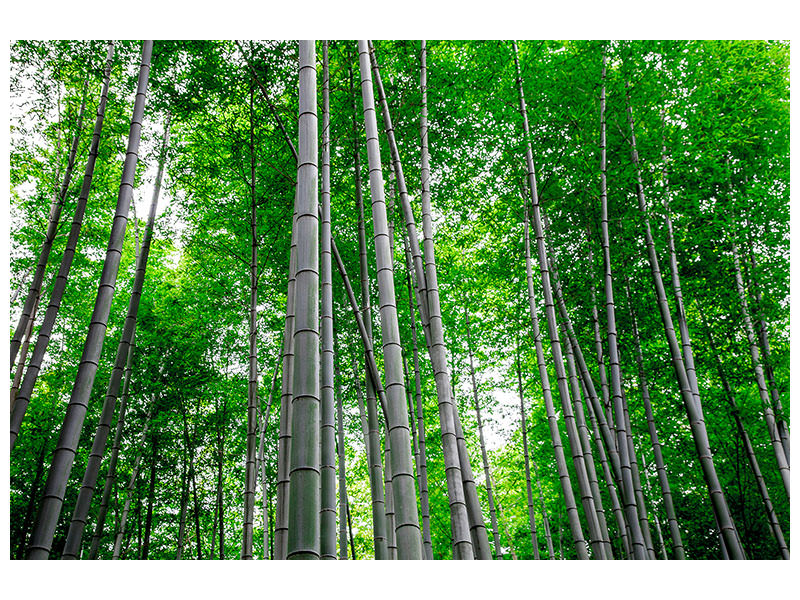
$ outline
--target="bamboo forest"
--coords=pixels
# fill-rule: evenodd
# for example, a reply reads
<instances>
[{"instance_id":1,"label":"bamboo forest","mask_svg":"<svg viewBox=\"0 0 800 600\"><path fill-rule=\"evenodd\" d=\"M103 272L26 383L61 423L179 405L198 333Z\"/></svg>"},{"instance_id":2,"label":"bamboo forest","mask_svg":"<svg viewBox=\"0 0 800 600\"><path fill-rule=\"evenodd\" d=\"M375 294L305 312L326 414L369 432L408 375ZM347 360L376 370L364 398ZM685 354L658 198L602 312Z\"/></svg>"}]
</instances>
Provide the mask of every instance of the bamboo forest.
<instances>
[{"instance_id":1,"label":"bamboo forest","mask_svg":"<svg viewBox=\"0 0 800 600\"><path fill-rule=\"evenodd\" d=\"M789 41L243 40L156 40L10 41L10 186L8 242L10 364L9 559L647 560L777 560L790 558Z\"/></svg>"}]
</instances>

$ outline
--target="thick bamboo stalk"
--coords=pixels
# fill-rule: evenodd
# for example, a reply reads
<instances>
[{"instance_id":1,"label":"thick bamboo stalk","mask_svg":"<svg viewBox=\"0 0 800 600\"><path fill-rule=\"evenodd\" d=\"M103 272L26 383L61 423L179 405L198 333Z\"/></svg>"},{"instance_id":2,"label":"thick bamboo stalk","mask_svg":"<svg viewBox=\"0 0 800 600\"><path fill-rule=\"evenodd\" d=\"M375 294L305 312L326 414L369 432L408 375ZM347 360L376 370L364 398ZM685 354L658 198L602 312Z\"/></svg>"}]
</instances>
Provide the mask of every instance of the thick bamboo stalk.
<instances>
[{"instance_id":1,"label":"thick bamboo stalk","mask_svg":"<svg viewBox=\"0 0 800 600\"><path fill-rule=\"evenodd\" d=\"M125 369L125 377L121 394L119 415L117 419L116 429L109 461L105 478L105 482L94 530L88 559L92 560L97 558L100 543L102 539L109 503L116 479L116 470L122 438L128 402L134 352L135 347L133 339L129 348ZM161 376L161 370L158 375Z\"/></svg>"},{"instance_id":2,"label":"thick bamboo stalk","mask_svg":"<svg viewBox=\"0 0 800 600\"><path fill-rule=\"evenodd\" d=\"M369 56L373 77L378 94L377 101L381 106L384 126L389 144L391 159L391 170L396 179L406 226L406 234L409 240L414 266L414 276L417 289L421 292L425 289L426 280L416 227L407 189L404 174L388 105L388 101L384 90L373 46L369 41ZM425 294L421 293L422 321L427 323L429 314L428 305L428 300ZM424 102L422 110L426 110Z\"/></svg>"},{"instance_id":3,"label":"thick bamboo stalk","mask_svg":"<svg viewBox=\"0 0 800 600\"><path fill-rule=\"evenodd\" d=\"M651 502L653 509L653 515L656 529L658 536L660 552L663 560L668 560L668 556L659 518L658 515L658 511L655 506L655 502ZM644 474L643 479L647 496L652 497L651 487L649 481L649 477L647 473L647 467L644 456L642 455L643 474Z\"/></svg>"},{"instance_id":4,"label":"thick bamboo stalk","mask_svg":"<svg viewBox=\"0 0 800 600\"><path fill-rule=\"evenodd\" d=\"M537 464L535 460L531 459L534 471L534 477L536 481L541 508L546 543L548 551L548 560L555 560L555 555L553 547L551 528L544 497L541 486L541 481L539 477Z\"/></svg>"},{"instance_id":5,"label":"thick bamboo stalk","mask_svg":"<svg viewBox=\"0 0 800 600\"><path fill-rule=\"evenodd\" d=\"M112 372L109 381L100 419L97 426L83 479L74 510L61 559L75 559L79 557L82 538L95 489L114 415L127 361L133 342L151 244L169 137L169 115L166 122L163 141L158 160L158 168L141 252L136 263L136 270L127 313Z\"/></svg>"},{"instance_id":6,"label":"thick bamboo stalk","mask_svg":"<svg viewBox=\"0 0 800 600\"><path fill-rule=\"evenodd\" d=\"M596 358L600 382L603 404L606 411L606 422L613 422L612 413L611 400L604 355L602 337L600 331L600 326L595 286L593 279L590 282L590 288L592 303L592 321L594 337ZM590 268L594 265L593 253L591 247L588 248L588 261ZM587 242L589 241L588 226L587 228Z\"/></svg>"},{"instance_id":7,"label":"thick bamboo stalk","mask_svg":"<svg viewBox=\"0 0 800 600\"><path fill-rule=\"evenodd\" d=\"M570 317L559 285L555 285L554 294L559 309L561 320L565 327L567 338L581 375L581 387L587 399L587 407L589 411L599 457L604 474L604 478L611 502L620 537L628 557L633 558L627 531L628 527L619 500L617 491L621 486L621 470L619 456L613 434L606 420L604 409L598 397Z\"/></svg>"},{"instance_id":8,"label":"thick bamboo stalk","mask_svg":"<svg viewBox=\"0 0 800 600\"><path fill-rule=\"evenodd\" d=\"M105 66L103 84L97 110L96 118L81 190L75 209L69 235L50 297L29 364L16 397L11 418L10 448L13 449L41 367L65 290L69 273L75 253L93 177L106 108L114 48L113 42L109 42Z\"/></svg>"},{"instance_id":9,"label":"thick bamboo stalk","mask_svg":"<svg viewBox=\"0 0 800 600\"><path fill-rule=\"evenodd\" d=\"M604 479L611 502L612 509L617 527L617 537L627 558L634 559L628 533L628 528L622 508L620 504L616 486L609 464L605 447L602 440L594 406L588 397L589 395L583 380L581 380L581 388L586 401L586 405L598 455L600 461ZM576 347L571 337L569 343L574 354Z\"/></svg>"},{"instance_id":10,"label":"thick bamboo stalk","mask_svg":"<svg viewBox=\"0 0 800 600\"><path fill-rule=\"evenodd\" d=\"M289 525L288 514L289 473L291 449L291 438L293 383L292 375L294 362L294 352L295 293L296 281L297 242L296 222L297 215L295 210L293 216L293 223L288 274L286 311L282 352L282 364L280 408L278 440L278 454L276 496L276 518L274 548L275 559L282 560L287 559L288 529Z\"/></svg>"},{"instance_id":11,"label":"thick bamboo stalk","mask_svg":"<svg viewBox=\"0 0 800 600\"><path fill-rule=\"evenodd\" d=\"M632 108L630 100L629 85L626 80L626 99L628 119L631 136L630 140L632 160L636 173L636 185L639 208L642 216L648 260L657 298L658 306L670 351L673 367L690 424L693 439L715 516L720 526L721 535L732 559L744 559L744 552L738 537L716 470L710 450L707 432L700 407L692 392L675 332L672 318L665 291L658 259L648 217L636 143Z\"/></svg>"},{"instance_id":12,"label":"thick bamboo stalk","mask_svg":"<svg viewBox=\"0 0 800 600\"><path fill-rule=\"evenodd\" d=\"M404 379L394 286L393 269L380 160L377 126L367 44L366 40L359 40L358 45L368 156L379 295L387 403L387 435L392 449L391 478L395 515L395 530L399 559L421 559L421 537L416 504L416 497L410 447L410 434L405 403Z\"/></svg>"},{"instance_id":13,"label":"thick bamboo stalk","mask_svg":"<svg viewBox=\"0 0 800 600\"><path fill-rule=\"evenodd\" d=\"M28 320L24 335L24 339L21 350L10 392L10 408L12 412L22 378L24 368L28 353L30 341L39 305L40 295L37 295L34 303L32 312Z\"/></svg>"},{"instance_id":14,"label":"thick bamboo stalk","mask_svg":"<svg viewBox=\"0 0 800 600\"><path fill-rule=\"evenodd\" d=\"M655 561L656 557L655 549L652 539L646 505L642 488L640 471L638 465L637 454L633 442L632 429L626 396L623 390L622 398L623 404L623 410L626 427L626 435L629 455L631 463L631 472L634 486L634 490L639 518L640 526L649 558Z\"/></svg>"},{"instance_id":15,"label":"thick bamboo stalk","mask_svg":"<svg viewBox=\"0 0 800 600\"><path fill-rule=\"evenodd\" d=\"M72 393L51 465L36 524L26 558L31 559L48 559L55 531L62 508L67 483L69 478L95 377L97 371L121 257L122 246L132 196L144 110L153 44L152 40L146 40L144 44L126 156L114 219L90 325Z\"/></svg>"},{"instance_id":16,"label":"thick bamboo stalk","mask_svg":"<svg viewBox=\"0 0 800 600\"><path fill-rule=\"evenodd\" d=\"M271 548L268 522L271 518L270 509L270 504L267 492L266 459L265 458L265 441L266 431L268 426L273 394L277 377L278 369L283 357L279 354L273 372L272 379L269 393L267 397L267 406L262 416L262 420L258 453L258 462L260 466L261 480L262 508L263 546L263 552L262 559L266 560L270 553Z\"/></svg>"},{"instance_id":17,"label":"thick bamboo stalk","mask_svg":"<svg viewBox=\"0 0 800 600\"><path fill-rule=\"evenodd\" d=\"M315 41L302 39L299 44L299 95L297 189L295 208L296 216L297 263L295 290L295 307L293 383L291 437L291 457L289 473L288 534L287 559L320 559L320 453L319 434L320 412L319 291L319 233L317 165L318 155Z\"/></svg>"},{"instance_id":18,"label":"thick bamboo stalk","mask_svg":"<svg viewBox=\"0 0 800 600\"><path fill-rule=\"evenodd\" d=\"M569 339L565 334L566 343L564 348L571 391L572 403L582 451L582 455L593 500L604 547L605 558L610 560L614 559L613 550L606 520L605 512L602 502L602 497L597 476L588 428L583 410L583 402L581 394L581 389L575 365L574 356Z\"/></svg>"},{"instance_id":19,"label":"thick bamboo stalk","mask_svg":"<svg viewBox=\"0 0 800 600\"><path fill-rule=\"evenodd\" d=\"M780 391L777 385L772 364L767 324L764 315L762 305L762 297L756 274L757 268L749 220L745 219L748 231L748 236L750 271L749 281L758 317L756 321L757 333L759 341L764 372L769 386L779 434L786 457L787 465L790 465L790 439L786 424L784 412L780 397Z\"/></svg>"},{"instance_id":20,"label":"thick bamboo stalk","mask_svg":"<svg viewBox=\"0 0 800 600\"><path fill-rule=\"evenodd\" d=\"M421 197L425 269L424 278L417 275L417 292L421 318L436 383L442 442L453 543L453 558L471 560L477 555L472 546L469 520L461 470L463 458L468 461L469 457L460 457L456 429L456 409L450 391L450 374L447 363L441 312L432 228L430 193L430 173L428 149L426 58L426 48L423 40L421 57L422 63L421 75L422 103L420 122L421 152ZM408 221L414 214L403 206L407 222L407 232L413 257L414 242L411 237L416 236L416 228L411 228ZM427 322L425 318L426 303L429 317Z\"/></svg>"}]
</instances>

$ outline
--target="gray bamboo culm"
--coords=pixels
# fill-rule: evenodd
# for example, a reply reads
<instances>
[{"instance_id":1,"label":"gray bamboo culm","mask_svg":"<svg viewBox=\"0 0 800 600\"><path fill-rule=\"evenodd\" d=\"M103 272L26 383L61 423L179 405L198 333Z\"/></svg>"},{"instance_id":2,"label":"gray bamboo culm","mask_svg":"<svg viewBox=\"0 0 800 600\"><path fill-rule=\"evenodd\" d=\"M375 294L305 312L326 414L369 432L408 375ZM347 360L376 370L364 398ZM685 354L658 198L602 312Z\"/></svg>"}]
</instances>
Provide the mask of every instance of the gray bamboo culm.
<instances>
[{"instance_id":1,"label":"gray bamboo culm","mask_svg":"<svg viewBox=\"0 0 800 600\"><path fill-rule=\"evenodd\" d=\"M282 361L282 355L279 354L274 367L270 389L267 399L267 405L262 418L258 455L258 460L260 467L261 480L262 508L263 548L263 552L262 559L266 560L270 555L270 551L269 528L268 524L269 518L269 499L267 491L267 481L265 451L265 441L266 431L268 426L273 394L277 378L278 369Z\"/></svg>"},{"instance_id":2,"label":"gray bamboo culm","mask_svg":"<svg viewBox=\"0 0 800 600\"><path fill-rule=\"evenodd\" d=\"M499 531L491 480L489 461L484 438L483 426L481 417L477 383L475 374L473 353L470 326L469 312L465 308L465 318L467 337L469 358L470 374L472 384L474 407L476 413L482 460L484 469L485 483L491 523L495 557L499 559L503 558L502 548ZM538 556L538 548L534 551ZM533 530L535 535L535 525Z\"/></svg>"},{"instance_id":3,"label":"gray bamboo culm","mask_svg":"<svg viewBox=\"0 0 800 600\"><path fill-rule=\"evenodd\" d=\"M137 261L135 275L122 334L117 350L114 366L111 373L99 423L98 423L83 479L74 510L61 559L75 559L79 557L81 543L108 438L110 432L129 353L132 346L137 322L138 310L142 294L163 174L169 135L169 115L166 122L163 141L158 160L158 166L147 224L143 240L142 249Z\"/></svg>"},{"instance_id":4,"label":"gray bamboo culm","mask_svg":"<svg viewBox=\"0 0 800 600\"><path fill-rule=\"evenodd\" d=\"M254 89L251 81L249 105L250 203L250 262L249 266L250 292L248 311L248 341L249 345L247 407L247 427L245 469L245 484L243 498L243 529L241 559L248 560L253 559L253 524L255 508L256 470L256 454L258 399L258 348L257 315L258 297L258 246L256 182L256 159L255 148L253 103Z\"/></svg>"},{"instance_id":5,"label":"gray bamboo culm","mask_svg":"<svg viewBox=\"0 0 800 600\"><path fill-rule=\"evenodd\" d=\"M404 379L394 286L393 268L388 235L388 226L380 161L377 124L369 61L369 53L366 40L359 40L358 47L368 155L379 296L387 399L387 436L394 451L391 455L391 478L395 515L395 531L399 559L421 559L421 536L418 518L410 442L410 433L406 408Z\"/></svg>"},{"instance_id":6,"label":"gray bamboo culm","mask_svg":"<svg viewBox=\"0 0 800 600\"><path fill-rule=\"evenodd\" d=\"M517 343L516 354L516 366L520 404L520 416L522 436L523 453L526 479L526 491L528 507L529 526L533 551L534 560L540 560L540 553L538 543L535 519L534 504L531 481L530 460L528 446L527 425L527 421L524 403L524 396L519 355L519 349Z\"/></svg>"},{"instance_id":7,"label":"gray bamboo culm","mask_svg":"<svg viewBox=\"0 0 800 600\"><path fill-rule=\"evenodd\" d=\"M720 380L737 427L737 431L742 439L749 464L763 503L769 524L783 559L790 560L789 550L769 495L767 487L751 442L742 422L741 415L721 362L720 355L713 338L705 316L705 311L700 311L706 336L709 342L711 353L715 358L715 363Z\"/></svg>"},{"instance_id":8,"label":"gray bamboo culm","mask_svg":"<svg viewBox=\"0 0 800 600\"><path fill-rule=\"evenodd\" d=\"M291 456L289 474L288 531L287 560L320 559L320 458L319 427L320 421L319 274L318 155L318 130L316 84L317 78L315 40L299 40L299 83L297 189L295 207L296 250L297 254L295 285L294 359L292 378Z\"/></svg>"},{"instance_id":9,"label":"gray bamboo culm","mask_svg":"<svg viewBox=\"0 0 800 600\"><path fill-rule=\"evenodd\" d=\"M143 449L151 419L157 400L155 397L151 400L151 406L145 418L143 428L138 442L134 447L140 449L134 461L131 477L126 487L126 498L121 515L119 523L119 527L115 537L112 553L112 560L118 560L120 557L122 540L123 538L131 501L134 494L134 487L144 453Z\"/></svg>"},{"instance_id":10,"label":"gray bamboo culm","mask_svg":"<svg viewBox=\"0 0 800 600\"><path fill-rule=\"evenodd\" d=\"M431 211L430 174L428 144L426 43L423 39L421 51L421 79L422 101L420 118L421 158L421 194L423 237L425 264L424 278L417 279L417 290L420 315L434 375L437 393L441 435L453 540L453 555L455 559L471 560L479 556L473 546L470 533L470 523L461 470L463 461L459 451L456 426L456 407L451 394L451 376L447 363L434 248ZM407 221L407 230L413 258L414 243L411 236L416 236L416 228L412 229ZM413 213L404 206L405 219L413 218ZM426 303L429 319L425 317ZM488 538L485 549L489 549Z\"/></svg>"},{"instance_id":11,"label":"gray bamboo culm","mask_svg":"<svg viewBox=\"0 0 800 600\"><path fill-rule=\"evenodd\" d=\"M685 553L673 501L672 495L662 451L662 445L659 439L650 398L649 386L647 381L636 317L633 307L632 298L629 282L626 276L625 284L631 321L631 327L638 373L640 392L643 402L648 429L652 446L657 475L667 518L672 546L675 558L681 560L685 560Z\"/></svg>"},{"instance_id":12,"label":"gray bamboo culm","mask_svg":"<svg viewBox=\"0 0 800 600\"><path fill-rule=\"evenodd\" d=\"M558 335L555 329L555 315L545 250L542 223L539 208L529 126L519 63L517 44L512 41L517 77L517 87L520 113L523 121L523 136L526 146L526 157L527 177L532 200L534 228L536 234L541 276L551 347L556 368L562 402L566 412L566 402L562 401L569 397ZM563 457L563 447L558 431L549 380L544 359L542 339L537 317L533 291L527 211L527 203L525 209L526 264L528 271L528 292L534 339L536 343L537 358L554 448L574 545L580 559L589 559L583 535L565 462L561 464ZM602 548L590 519L592 539L602 558ZM595 516L593 504L590 511L584 506L587 519Z\"/></svg>"},{"instance_id":13,"label":"gray bamboo culm","mask_svg":"<svg viewBox=\"0 0 800 600\"><path fill-rule=\"evenodd\" d=\"M780 475L785 489L787 499L790 499L790 469L786 458L787 454L782 444L766 382L760 357L758 345L751 317L742 275L737 243L732 238L731 245L734 262L734 271L737 291L739 298L750 354L752 367L761 401L764 418Z\"/></svg>"},{"instance_id":14,"label":"gray bamboo culm","mask_svg":"<svg viewBox=\"0 0 800 600\"><path fill-rule=\"evenodd\" d=\"M371 376L367 349L365 348L365 378L367 430L365 441L367 452L372 514L374 555L376 560L385 560L389 558L384 504L383 469L381 461L379 429L375 385ZM358 111L351 67L349 71L353 118L353 158L356 208L358 212L359 271L360 277L361 303L360 316L371 347L372 333L372 319L366 237L365 213L361 185L361 176L358 121L356 117Z\"/></svg>"},{"instance_id":15,"label":"gray bamboo culm","mask_svg":"<svg viewBox=\"0 0 800 600\"><path fill-rule=\"evenodd\" d=\"M643 225L648 261L657 299L659 311L670 351L673 367L689 422L693 439L709 495L715 518L719 524L720 533L731 559L742 560L746 558L716 471L710 449L707 432L700 407L692 391L675 332L671 312L666 296L659 262L650 226L636 143L633 113L630 98L629 83L626 79L625 86L628 122L631 135L630 140L632 162L636 172L636 186L638 203Z\"/></svg>"},{"instance_id":16,"label":"gray bamboo culm","mask_svg":"<svg viewBox=\"0 0 800 600\"><path fill-rule=\"evenodd\" d=\"M616 445L619 455L621 478L622 497L627 524L630 532L630 542L635 560L647 560L647 551L637 507L630 456L628 447L622 399L622 379L616 322L616 313L614 301L608 217L605 111L606 56L604 52L602 60L601 115L601 192L600 196L605 298L607 322L607 333L613 412L615 417Z\"/></svg>"},{"instance_id":17,"label":"gray bamboo culm","mask_svg":"<svg viewBox=\"0 0 800 600\"><path fill-rule=\"evenodd\" d=\"M545 357L534 294L528 221L526 209L524 227L526 272L527 280L528 299L531 323L531 330L534 340L541 386L545 403L548 424L555 456L558 475L564 498L564 502L576 552L580 560L589 558L573 493L554 407Z\"/></svg>"},{"instance_id":18,"label":"gray bamboo culm","mask_svg":"<svg viewBox=\"0 0 800 600\"><path fill-rule=\"evenodd\" d=\"M105 477L105 482L94 530L88 559L92 560L96 559L99 551L99 547L102 540L108 510L112 492L116 481L116 467L118 462L128 405L134 351L135 345L133 339L129 350L125 370L125 377L121 394L119 415L117 419L115 435L112 444L112 449Z\"/></svg>"},{"instance_id":19,"label":"gray bamboo culm","mask_svg":"<svg viewBox=\"0 0 800 600\"><path fill-rule=\"evenodd\" d=\"M135 176L153 44L152 40L146 40L143 44L141 63L127 149L114 219L90 325L69 404L53 457L38 516L29 546L26 559L48 559L55 531L63 504L64 495L76 452L101 353L118 272L124 235L127 223Z\"/></svg>"},{"instance_id":20,"label":"gray bamboo culm","mask_svg":"<svg viewBox=\"0 0 800 600\"><path fill-rule=\"evenodd\" d=\"M17 438L42 364L65 290L84 216L98 154L107 101L114 50L114 45L111 41L108 46L103 83L81 189L75 210L68 238L44 317L37 336L37 340L19 390L16 396L10 422L10 446L12 451Z\"/></svg>"},{"instance_id":21,"label":"gray bamboo culm","mask_svg":"<svg viewBox=\"0 0 800 600\"><path fill-rule=\"evenodd\" d=\"M320 515L321 559L336 560L336 438L334 382L333 296L332 285L331 236L330 148L330 118L328 44L327 40L322 43L323 65L322 98L322 126L321 205L322 209L320 258L321 302L321 425L320 433L321 449L321 510Z\"/></svg>"},{"instance_id":22,"label":"gray bamboo culm","mask_svg":"<svg viewBox=\"0 0 800 600\"><path fill-rule=\"evenodd\" d=\"M338 337L336 327L336 316L334 311L333 315L334 374L336 409L337 437L336 447L337 455L339 526L339 552L338 559L343 560L348 560L347 508L346 465L344 427L343 402L341 387L341 376L339 362L341 358L338 345Z\"/></svg>"},{"instance_id":23,"label":"gray bamboo culm","mask_svg":"<svg viewBox=\"0 0 800 600\"><path fill-rule=\"evenodd\" d=\"M567 335L564 333L565 343L565 354L571 393L572 407L578 431L580 444L582 449L582 456L588 479L604 547L605 559L614 560L613 549L609 533L593 456L588 428L583 410L583 401L581 393L581 388L577 374L572 346Z\"/></svg>"},{"instance_id":24,"label":"gray bamboo culm","mask_svg":"<svg viewBox=\"0 0 800 600\"><path fill-rule=\"evenodd\" d=\"M419 453L418 470L419 499L422 524L423 544L424 557L428 560L433 560L430 520L430 511L427 470L426 440L423 403L421 388L421 378L416 321L414 309L414 294L411 281L411 262L410 249L404 236L407 274L407 287L409 302L410 325L412 341L414 373L415 399Z\"/></svg>"},{"instance_id":25,"label":"gray bamboo culm","mask_svg":"<svg viewBox=\"0 0 800 600\"><path fill-rule=\"evenodd\" d=\"M73 138L68 158L67 166L59 192L52 202L45 237L38 256L38 260L25 302L10 345L10 367L13 371L18 353L30 321L34 318L33 313L34 307L41 294L41 289L50 253L55 239L67 193L69 188L83 126L83 120L87 97L86 90L88 80L84 85L84 93L78 115L75 134Z\"/></svg>"}]
</instances>

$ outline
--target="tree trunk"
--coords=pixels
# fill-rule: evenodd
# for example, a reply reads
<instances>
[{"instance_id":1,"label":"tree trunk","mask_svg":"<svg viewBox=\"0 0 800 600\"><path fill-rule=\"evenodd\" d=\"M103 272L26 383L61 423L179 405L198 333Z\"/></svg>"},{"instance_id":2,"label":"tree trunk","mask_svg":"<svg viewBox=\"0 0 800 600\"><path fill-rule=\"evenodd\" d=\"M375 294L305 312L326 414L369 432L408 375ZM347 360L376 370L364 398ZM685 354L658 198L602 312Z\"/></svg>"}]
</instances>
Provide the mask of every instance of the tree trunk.
<instances>
[{"instance_id":1,"label":"tree trunk","mask_svg":"<svg viewBox=\"0 0 800 600\"><path fill-rule=\"evenodd\" d=\"M339 531L338 542L339 550L338 559L343 560L348 560L347 541L347 497L346 478L345 445L343 415L343 401L340 383L341 377L339 363L341 357L339 353L335 314L334 312L332 318L334 354L334 375L336 406L337 440L338 496L338 517Z\"/></svg>"},{"instance_id":2,"label":"tree trunk","mask_svg":"<svg viewBox=\"0 0 800 600\"><path fill-rule=\"evenodd\" d=\"M577 362L581 377L581 388L587 398L587 407L589 411L599 457L603 469L604 477L622 542L628 557L632 557L624 514L620 505L617 490L621 482L619 455L611 431L605 418L604 407L597 396L586 362L574 331L571 319L567 311L563 296L559 284L554 287L554 294L565 329L570 348ZM610 454L613 473L608 464Z\"/></svg>"},{"instance_id":3,"label":"tree trunk","mask_svg":"<svg viewBox=\"0 0 800 600\"><path fill-rule=\"evenodd\" d=\"M55 531L63 504L65 490L69 478L100 357L121 257L122 246L132 196L145 101L153 44L150 39L144 42L135 103L128 142L128 146L113 224L91 321L73 390L54 454L36 524L27 555L27 559L48 559Z\"/></svg>"},{"instance_id":4,"label":"tree trunk","mask_svg":"<svg viewBox=\"0 0 800 600\"><path fill-rule=\"evenodd\" d=\"M83 479L74 510L61 559L78 559L80 552L81 541L91 505L116 407L122 381L136 329L139 305L141 299L155 220L169 136L169 115L166 120L164 137L158 161L158 167L150 209L141 252L136 262L136 269L126 317L113 368L109 381L100 419L97 426Z\"/></svg>"},{"instance_id":5,"label":"tree trunk","mask_svg":"<svg viewBox=\"0 0 800 600\"><path fill-rule=\"evenodd\" d=\"M176 555L175 560L181 560L183 552L186 524L186 517L188 502L188 479L187 456L188 450L184 445L184 450L182 454L181 489L178 538Z\"/></svg>"},{"instance_id":6,"label":"tree trunk","mask_svg":"<svg viewBox=\"0 0 800 600\"><path fill-rule=\"evenodd\" d=\"M10 394L10 402L11 412L13 413L16 396L19 389L28 352L31 337L39 305L40 295L37 295L33 307L30 318L28 319L27 326L24 333L24 339L19 359L12 383Z\"/></svg>"},{"instance_id":7,"label":"tree trunk","mask_svg":"<svg viewBox=\"0 0 800 600\"><path fill-rule=\"evenodd\" d=\"M16 397L11 416L10 448L13 449L38 376L65 290L69 273L75 253L89 194L96 161L106 108L114 48L113 43L109 43L104 73L103 85L100 98L81 191L76 206L68 238L43 321L39 329L36 343L27 369Z\"/></svg>"},{"instance_id":8,"label":"tree trunk","mask_svg":"<svg viewBox=\"0 0 800 600\"><path fill-rule=\"evenodd\" d=\"M134 348L135 348L133 339L128 352L125 375L120 404L120 411L117 420L115 435L112 445L112 450L107 469L103 492L93 535L89 556L90 560L96 559L99 549L99 545L103 535L112 488L116 488L116 470L128 403Z\"/></svg>"},{"instance_id":9,"label":"tree trunk","mask_svg":"<svg viewBox=\"0 0 800 600\"><path fill-rule=\"evenodd\" d=\"M418 478L420 508L422 524L423 555L428 560L433 560L430 520L430 511L427 472L426 441L424 416L421 386L421 380L416 320L414 309L414 297L411 281L411 259L409 245L404 238L407 272L407 285L409 304L410 325L412 338L416 413L418 436L419 459L417 472Z\"/></svg>"},{"instance_id":10,"label":"tree trunk","mask_svg":"<svg viewBox=\"0 0 800 600\"><path fill-rule=\"evenodd\" d=\"M770 355L770 347L766 320L763 314L761 293L755 273L757 269L749 221L745 219L748 231L749 257L751 267L749 281L758 315L756 322L757 331L761 352L764 372L769 386L774 409L776 413L777 426L782 445L785 452L787 465L790 465L790 441L780 396L780 391L777 385Z\"/></svg>"},{"instance_id":11,"label":"tree trunk","mask_svg":"<svg viewBox=\"0 0 800 600\"><path fill-rule=\"evenodd\" d=\"M572 405L578 430L580 444L582 449L582 456L586 471L604 546L605 559L613 560L614 556L602 501L601 493L596 472L589 434L583 409L583 402L572 349L567 335L563 333L566 341L565 353L572 398Z\"/></svg>"},{"instance_id":12,"label":"tree trunk","mask_svg":"<svg viewBox=\"0 0 800 600\"><path fill-rule=\"evenodd\" d=\"M366 423L367 423L365 442L367 455L370 486L373 530L374 555L376 560L384 560L389 558L387 540L383 483L383 471L381 460L375 385L371 376L368 353L365 348ZM359 139L359 135L356 118L357 108L351 68L350 80L353 114L353 133L354 145L353 149L356 204L359 216L358 227L359 259L361 295L361 318L368 341L372 341L372 321L366 237L365 214L361 187ZM356 373L355 377L359 392L359 401L363 404L360 394L360 380Z\"/></svg>"},{"instance_id":13,"label":"tree trunk","mask_svg":"<svg viewBox=\"0 0 800 600\"><path fill-rule=\"evenodd\" d=\"M269 538L268 521L271 517L269 510L270 503L267 493L267 483L265 449L265 436L269 421L269 417L274 389L277 377L278 368L281 361L281 357L279 354L274 369L269 393L267 399L267 405L262 418L258 455L258 462L260 466L261 480L262 504L263 551L262 559L266 560L268 555L270 555L271 546Z\"/></svg>"},{"instance_id":14,"label":"tree trunk","mask_svg":"<svg viewBox=\"0 0 800 600\"><path fill-rule=\"evenodd\" d=\"M601 219L605 297L607 320L607 333L613 410L616 421L616 446L619 453L620 468L622 477L622 495L627 524L630 531L630 540L635 560L647 559L647 550L637 508L630 455L627 439L622 397L623 389L616 324L610 244L606 172L607 168L606 155L605 100L606 57L604 52L602 59L601 118Z\"/></svg>"},{"instance_id":15,"label":"tree trunk","mask_svg":"<svg viewBox=\"0 0 800 600\"><path fill-rule=\"evenodd\" d=\"M421 53L422 66L421 71L422 105L420 120L421 150L421 195L424 249L425 253L425 270L421 274L415 254L415 245L418 253L419 244L410 205L401 194L408 238L415 265L417 292L421 318L434 374L437 392L444 461L453 540L453 558L470 560L475 557L470 531L470 525L461 470L464 457L460 457L456 428L456 408L450 392L450 374L447 363L438 286L432 228L430 197L430 172L428 150L426 61L426 50L424 41Z\"/></svg>"}]
</instances>

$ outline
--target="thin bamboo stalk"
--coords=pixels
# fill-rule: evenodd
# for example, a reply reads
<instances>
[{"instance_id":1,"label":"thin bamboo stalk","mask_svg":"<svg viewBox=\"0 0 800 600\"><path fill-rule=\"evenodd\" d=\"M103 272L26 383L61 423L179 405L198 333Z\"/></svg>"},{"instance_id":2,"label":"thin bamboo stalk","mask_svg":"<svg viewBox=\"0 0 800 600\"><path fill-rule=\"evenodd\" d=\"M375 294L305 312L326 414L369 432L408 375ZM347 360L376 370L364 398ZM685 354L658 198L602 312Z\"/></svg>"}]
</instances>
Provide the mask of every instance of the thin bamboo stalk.
<instances>
[{"instance_id":1,"label":"thin bamboo stalk","mask_svg":"<svg viewBox=\"0 0 800 600\"><path fill-rule=\"evenodd\" d=\"M69 273L75 253L89 194L99 148L107 101L114 50L114 42L109 42L104 73L104 78L85 170L81 190L77 201L69 234L58 272L54 281L48 305L37 338L31 358L15 400L11 417L10 448L13 449L41 367L65 290Z\"/></svg>"},{"instance_id":2,"label":"thin bamboo stalk","mask_svg":"<svg viewBox=\"0 0 800 600\"><path fill-rule=\"evenodd\" d=\"M127 151L114 219L90 325L70 400L53 457L35 528L32 535L26 558L31 559L48 559L55 531L63 504L67 484L72 467L98 366L121 258L122 244L127 223L135 176L153 44L152 40L146 40L143 44L142 56Z\"/></svg>"},{"instance_id":3,"label":"thin bamboo stalk","mask_svg":"<svg viewBox=\"0 0 800 600\"><path fill-rule=\"evenodd\" d=\"M328 56L328 41L324 40L322 46L323 61L322 104L322 161L321 176L322 180L321 197L322 218L321 223L320 273L321 287L321 394L320 450L321 470L320 546L322 559L336 560L336 486L335 445L336 427L335 423L334 374L333 302L331 252L330 160L330 90Z\"/></svg>"},{"instance_id":4,"label":"thin bamboo stalk","mask_svg":"<svg viewBox=\"0 0 800 600\"><path fill-rule=\"evenodd\" d=\"M387 438L391 441L387 445L394 449L391 455L391 478L395 517L396 535L399 559L421 559L421 537L416 504L416 497L410 447L410 434L405 404L405 391L393 272L379 151L377 126L367 44L366 40L359 40L358 45L369 167L378 284L380 300L381 327L386 384L387 406Z\"/></svg>"},{"instance_id":5,"label":"thin bamboo stalk","mask_svg":"<svg viewBox=\"0 0 800 600\"><path fill-rule=\"evenodd\" d=\"M648 259L652 278L656 292L658 306L670 351L673 366L689 421L693 438L715 517L719 524L721 535L732 559L744 559L744 552L738 537L714 464L707 433L700 406L693 395L677 339L669 306L667 301L659 263L650 226L636 144L634 123L628 82L626 79L626 100L628 121L631 135L630 141L632 161L636 172L636 186L639 209L642 216Z\"/></svg>"}]
</instances>

